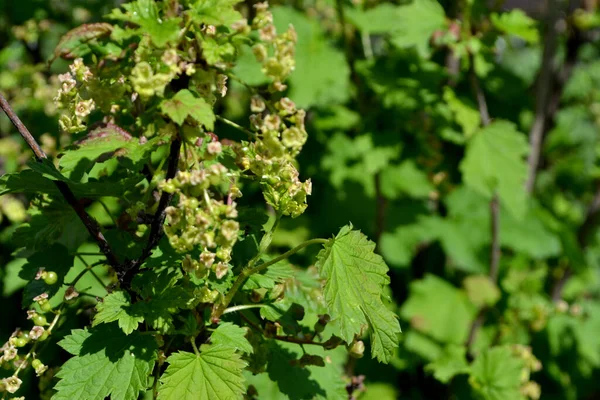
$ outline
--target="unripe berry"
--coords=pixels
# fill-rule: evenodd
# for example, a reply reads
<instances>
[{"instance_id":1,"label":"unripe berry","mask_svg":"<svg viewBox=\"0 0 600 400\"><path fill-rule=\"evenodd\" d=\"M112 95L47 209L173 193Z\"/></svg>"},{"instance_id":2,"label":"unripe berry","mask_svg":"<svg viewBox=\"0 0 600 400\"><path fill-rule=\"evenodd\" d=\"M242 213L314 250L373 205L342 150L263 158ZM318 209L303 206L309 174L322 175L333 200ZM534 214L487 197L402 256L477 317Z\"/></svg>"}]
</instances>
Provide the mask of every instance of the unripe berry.
<instances>
[{"instance_id":1,"label":"unripe berry","mask_svg":"<svg viewBox=\"0 0 600 400\"><path fill-rule=\"evenodd\" d=\"M22 337L20 337L15 340L15 346L18 347L23 347L28 344L28 340Z\"/></svg>"},{"instance_id":2,"label":"unripe berry","mask_svg":"<svg viewBox=\"0 0 600 400\"><path fill-rule=\"evenodd\" d=\"M38 314L36 314L32 319L33 323L37 326L43 326L47 325L47 321L45 316Z\"/></svg>"},{"instance_id":3,"label":"unripe berry","mask_svg":"<svg viewBox=\"0 0 600 400\"><path fill-rule=\"evenodd\" d=\"M48 312L52 310L52 307L47 299L43 299L45 300L40 300L39 304L42 311L44 312Z\"/></svg>"},{"instance_id":4,"label":"unripe berry","mask_svg":"<svg viewBox=\"0 0 600 400\"><path fill-rule=\"evenodd\" d=\"M352 357L357 358L361 358L364 356L364 352L365 348L364 342L360 341L355 341L352 345L349 350L349 355Z\"/></svg>"},{"instance_id":5,"label":"unripe berry","mask_svg":"<svg viewBox=\"0 0 600 400\"><path fill-rule=\"evenodd\" d=\"M52 271L48 271L44 274L46 275L43 277L44 282L48 285L53 285L57 283L58 279L58 277L56 273Z\"/></svg>"},{"instance_id":6,"label":"unripe berry","mask_svg":"<svg viewBox=\"0 0 600 400\"><path fill-rule=\"evenodd\" d=\"M34 369L37 369L43 366L43 363L38 359L34 359L31 364Z\"/></svg>"}]
</instances>

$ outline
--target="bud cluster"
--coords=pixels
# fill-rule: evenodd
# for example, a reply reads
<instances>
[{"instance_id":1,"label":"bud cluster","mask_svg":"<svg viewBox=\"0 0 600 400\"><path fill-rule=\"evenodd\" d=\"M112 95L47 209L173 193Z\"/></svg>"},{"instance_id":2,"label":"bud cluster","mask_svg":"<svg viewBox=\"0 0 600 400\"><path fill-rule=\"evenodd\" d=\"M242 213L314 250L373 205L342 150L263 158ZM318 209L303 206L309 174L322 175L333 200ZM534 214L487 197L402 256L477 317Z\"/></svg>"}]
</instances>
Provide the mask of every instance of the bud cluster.
<instances>
[{"instance_id":1,"label":"bud cluster","mask_svg":"<svg viewBox=\"0 0 600 400\"><path fill-rule=\"evenodd\" d=\"M262 71L272 82L269 88L273 91L282 92L288 87L283 83L293 71L295 67L295 47L297 40L297 35L294 27L290 24L288 30L282 34L277 35L276 29L273 23L273 15L268 9L268 3L267 1L253 5L256 9L256 15L252 22L252 28L258 30L261 43L256 44L252 50L258 62L262 63Z\"/></svg>"},{"instance_id":2,"label":"bud cluster","mask_svg":"<svg viewBox=\"0 0 600 400\"><path fill-rule=\"evenodd\" d=\"M531 347L518 344L512 345L512 351L514 355L522 359L524 364L521 374L521 392L524 397L534 400L538 400L541 395L541 389L539 384L530 380L531 372L536 372L542 370L542 363L532 354Z\"/></svg>"},{"instance_id":3,"label":"bud cluster","mask_svg":"<svg viewBox=\"0 0 600 400\"><path fill-rule=\"evenodd\" d=\"M244 142L238 149L239 162L244 170L248 170L260 179L266 201L284 215L298 216L305 212L307 196L311 194L312 186L310 179L304 182L300 181L298 171L294 164L294 158L299 152L307 139L307 135L304 124L305 111L296 109L295 104L288 98L282 98L268 114L264 114L266 106L262 98L255 96L251 102L251 110L256 113L251 116L252 127L257 131L256 140L251 143Z\"/></svg>"},{"instance_id":4,"label":"bud cluster","mask_svg":"<svg viewBox=\"0 0 600 400\"><path fill-rule=\"evenodd\" d=\"M82 96L85 87L93 79L93 75L89 68L83 64L83 60L79 57L70 66L70 72L59 75L58 79L61 85L57 95L54 99L55 103L63 112L59 119L59 126L62 131L68 133L76 133L86 130L85 122L90 113L94 110L96 106L93 99L84 99Z\"/></svg>"},{"instance_id":5,"label":"bud cluster","mask_svg":"<svg viewBox=\"0 0 600 400\"><path fill-rule=\"evenodd\" d=\"M189 253L195 250L200 250L200 255L196 258L187 254L183 262L183 269L189 273L193 273L200 279L206 278L212 270L218 280L223 278L230 270L231 251L238 238L239 228L239 223L235 220L238 215L234 198L242 196L238 189L230 191L226 201L214 199L211 195L211 189L216 189L224 182L229 180L228 169L219 162L213 162L209 165L201 164L199 168L188 171L179 171L174 178L161 182L158 186L164 191L175 194L178 198L178 205L167 207L165 232L173 248L180 253ZM220 142L212 142L207 145L208 156L215 155L210 153L221 152Z\"/></svg>"}]
</instances>

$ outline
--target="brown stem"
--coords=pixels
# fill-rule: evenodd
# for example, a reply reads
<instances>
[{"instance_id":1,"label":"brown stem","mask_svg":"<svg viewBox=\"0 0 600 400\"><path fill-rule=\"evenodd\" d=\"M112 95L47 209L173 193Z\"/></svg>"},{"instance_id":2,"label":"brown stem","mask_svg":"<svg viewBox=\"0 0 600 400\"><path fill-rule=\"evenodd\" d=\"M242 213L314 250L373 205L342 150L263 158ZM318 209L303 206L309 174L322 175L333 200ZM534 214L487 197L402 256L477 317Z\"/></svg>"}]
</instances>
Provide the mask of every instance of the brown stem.
<instances>
[{"instance_id":1,"label":"brown stem","mask_svg":"<svg viewBox=\"0 0 600 400\"><path fill-rule=\"evenodd\" d=\"M137 260L132 261L130 265L118 274L119 280L122 286L128 287L132 279L139 271L143 262L147 259L162 237L163 233L163 226L166 215L166 209L173 198L173 194L163 191L158 204L157 210L152 219L148 242L141 255ZM169 161L167 170L166 179L170 179L174 178L177 172L180 155L180 151L182 142L178 135L171 143L169 155Z\"/></svg>"},{"instance_id":2,"label":"brown stem","mask_svg":"<svg viewBox=\"0 0 600 400\"><path fill-rule=\"evenodd\" d=\"M550 0L548 4L548 11L542 61L538 78L535 99L536 103L535 112L535 119L529 134L530 146L530 152L528 158L528 175L525 186L526 192L531 194L534 186L543 138L548 120L548 105L550 98L550 94L553 87L555 71L554 63L556 52L558 45L558 26L560 12L559 1L555 0Z\"/></svg>"},{"instance_id":3,"label":"brown stem","mask_svg":"<svg viewBox=\"0 0 600 400\"><path fill-rule=\"evenodd\" d=\"M500 229L499 216L499 201L497 193L494 193L490 202L491 236L489 279L495 285L498 278L498 272L501 254L499 230ZM491 121L485 96L473 67L472 66L469 74L472 87L476 97L481 121L483 126L489 125ZM469 351L474 343L477 336L478 331L484 323L487 308L483 307L479 311L477 316L473 321L470 327L466 346ZM471 56L471 66L475 65Z\"/></svg>"},{"instance_id":4,"label":"brown stem","mask_svg":"<svg viewBox=\"0 0 600 400\"><path fill-rule=\"evenodd\" d=\"M61 181L53 181L56 186L67 202L73 209L97 244L111 266L116 269L119 269L119 263L108 242L101 232L100 227L96 220L89 215L65 182ZM0 93L0 106L24 139L33 152L38 162L44 161L48 157L32 135L16 114L4 96Z\"/></svg>"}]
</instances>

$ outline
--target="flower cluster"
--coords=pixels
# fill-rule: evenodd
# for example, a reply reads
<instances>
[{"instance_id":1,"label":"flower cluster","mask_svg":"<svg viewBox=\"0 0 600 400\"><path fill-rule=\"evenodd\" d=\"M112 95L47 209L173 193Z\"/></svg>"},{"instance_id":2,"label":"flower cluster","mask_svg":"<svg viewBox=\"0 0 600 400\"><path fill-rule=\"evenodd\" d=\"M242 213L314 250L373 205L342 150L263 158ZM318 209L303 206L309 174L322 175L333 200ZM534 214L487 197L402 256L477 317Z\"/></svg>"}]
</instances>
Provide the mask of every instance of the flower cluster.
<instances>
[{"instance_id":1,"label":"flower cluster","mask_svg":"<svg viewBox=\"0 0 600 400\"><path fill-rule=\"evenodd\" d=\"M271 79L271 90L280 92L285 90L288 87L283 83L293 71L295 67L295 47L297 40L297 35L294 28L291 24L287 31L282 34L278 35L275 27L273 23L273 15L268 9L268 2L263 2L254 5L257 11L255 17L252 22L252 28L258 30L261 43L256 44L252 49L257 61L262 64L262 72Z\"/></svg>"},{"instance_id":2,"label":"flower cluster","mask_svg":"<svg viewBox=\"0 0 600 400\"><path fill-rule=\"evenodd\" d=\"M88 67L84 65L82 59L78 58L70 66L70 72L59 75L59 79L61 86L54 100L58 108L64 110L59 119L59 126L62 131L68 133L76 133L86 130L85 122L89 114L94 110L96 106L93 99L83 99L81 95L82 93L82 86L91 81L93 75Z\"/></svg>"},{"instance_id":3,"label":"flower cluster","mask_svg":"<svg viewBox=\"0 0 600 400\"><path fill-rule=\"evenodd\" d=\"M533 381L530 381L530 376L531 372L536 372L542 370L542 363L532 354L531 347L518 344L512 345L512 351L514 355L522 359L524 364L521 373L521 392L524 397L534 400L538 400L541 395L541 389L539 384Z\"/></svg>"},{"instance_id":4,"label":"flower cluster","mask_svg":"<svg viewBox=\"0 0 600 400\"><path fill-rule=\"evenodd\" d=\"M238 215L236 205L233 200L242 195L234 185L225 200L218 200L214 198L211 189L215 189L224 182L229 180L228 169L220 163L214 161L208 165L202 165L197 169L189 171L179 171L174 178L161 182L158 186L164 191L178 195L178 203L176 207L171 206L166 209L166 221L165 232L173 248L180 253L189 253L195 250L200 250L200 255L196 258L188 254L183 262L183 269L201 279L208 277L211 270L215 275L217 279L223 278L230 270L231 251L238 238L239 224L235 219ZM216 156L221 150L221 143L213 142L206 146L207 157Z\"/></svg>"},{"instance_id":5,"label":"flower cluster","mask_svg":"<svg viewBox=\"0 0 600 400\"><path fill-rule=\"evenodd\" d=\"M307 139L307 135L304 124L305 111L296 109L295 105L289 98L282 98L274 107L269 114L263 115L266 107L264 101L258 97L253 97L251 105L252 111L256 113L251 116L251 122L257 133L257 139L251 143L243 143L238 149L239 162L244 170L248 170L260 178L264 196L268 203L284 215L298 216L305 212L307 196L311 194L312 186L310 179L304 182L300 181L298 171L294 164L294 158L299 152Z\"/></svg>"}]
</instances>

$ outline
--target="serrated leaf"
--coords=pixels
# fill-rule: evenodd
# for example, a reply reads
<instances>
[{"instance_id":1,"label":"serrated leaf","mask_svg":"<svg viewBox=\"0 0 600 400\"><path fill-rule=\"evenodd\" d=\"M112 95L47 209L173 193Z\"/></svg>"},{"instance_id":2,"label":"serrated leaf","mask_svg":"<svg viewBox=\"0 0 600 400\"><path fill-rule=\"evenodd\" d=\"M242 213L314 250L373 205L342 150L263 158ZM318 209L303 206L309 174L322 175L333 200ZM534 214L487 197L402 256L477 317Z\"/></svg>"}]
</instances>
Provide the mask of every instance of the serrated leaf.
<instances>
[{"instance_id":1,"label":"serrated leaf","mask_svg":"<svg viewBox=\"0 0 600 400\"><path fill-rule=\"evenodd\" d=\"M195 97L189 90L185 89L180 91L172 98L167 100L163 100L160 105L161 110L175 122L181 126L185 120L189 116L210 130L214 129L215 116L211 107L204 99Z\"/></svg>"},{"instance_id":2,"label":"serrated leaf","mask_svg":"<svg viewBox=\"0 0 600 400\"><path fill-rule=\"evenodd\" d=\"M370 327L372 356L382 362L389 362L398 343L401 331L396 314L387 309L382 300L384 286L389 285L388 268L381 256L374 253L375 244L367 239L360 231L353 231L351 226L344 226L336 237L328 241L318 255L316 265L321 276L325 281L324 294L328 309L333 320L338 320L341 336L348 344L353 341L355 335L360 333L363 328Z\"/></svg>"},{"instance_id":3,"label":"serrated leaf","mask_svg":"<svg viewBox=\"0 0 600 400\"><path fill-rule=\"evenodd\" d=\"M159 138L155 138L143 144L141 144L137 138L133 138L130 134L116 125L112 124L108 124L91 131L84 140L82 140L76 144L77 148L72 150L68 150L64 152L59 161L62 173L68 173L76 169L83 169L86 173L95 162L100 162L114 157L118 157L122 163L124 158L126 158L135 164L149 155L149 153L155 149ZM102 161L98 159L102 157Z\"/></svg>"},{"instance_id":4,"label":"serrated leaf","mask_svg":"<svg viewBox=\"0 0 600 400\"><path fill-rule=\"evenodd\" d=\"M301 349L298 345L282 342L269 341L266 347L268 361L266 373L254 375L246 371L245 375L249 385L253 385L258 392L257 399L282 400L290 399L295 400L346 400L348 395L345 389L345 381L343 377L343 367L347 354L344 348L338 348L332 351L326 351L315 346L307 346L306 351L312 355L322 356L325 360L324 367L311 365L304 368L290 364L295 360L299 359L303 354Z\"/></svg>"},{"instance_id":5,"label":"serrated leaf","mask_svg":"<svg viewBox=\"0 0 600 400\"><path fill-rule=\"evenodd\" d=\"M67 204L61 201L56 200L40 208L31 206L28 212L31 217L29 221L21 225L14 231L12 239L13 243L18 246L26 247L31 250L40 250L45 248L56 242L63 245L70 251L75 251L89 236L88 231L71 207Z\"/></svg>"},{"instance_id":6,"label":"serrated leaf","mask_svg":"<svg viewBox=\"0 0 600 400\"><path fill-rule=\"evenodd\" d=\"M16 173L6 174L0 177L0 196L9 193L48 194L52 196L63 196L53 181L62 181L68 184L71 189L76 196L94 198L109 196L122 198L125 193L141 181L144 177L140 175L136 175L117 179L109 179L95 180L89 179L87 183L75 182L60 173L48 159L42 163L34 162L29 163L31 170L26 170Z\"/></svg>"},{"instance_id":7,"label":"serrated leaf","mask_svg":"<svg viewBox=\"0 0 600 400\"><path fill-rule=\"evenodd\" d=\"M246 364L236 352L234 348L221 345L201 345L199 355L181 351L173 354L166 360L169 365L160 379L161 383L158 400L194 400L198 399L219 400L241 399L246 390L242 371Z\"/></svg>"},{"instance_id":8,"label":"serrated leaf","mask_svg":"<svg viewBox=\"0 0 600 400\"><path fill-rule=\"evenodd\" d=\"M155 45L159 47L164 47L167 43L177 40L179 35L181 18L175 17L161 18L159 14L159 10L156 2L152 0L138 0L121 5L127 11L124 13L119 9L115 9L106 17L116 20L131 22L141 27L134 33L141 34L148 34Z\"/></svg>"},{"instance_id":9,"label":"serrated leaf","mask_svg":"<svg viewBox=\"0 0 600 400\"><path fill-rule=\"evenodd\" d=\"M253 348L252 346L246 337L247 330L234 324L229 322L225 322L220 324L217 328L211 335L211 343L215 345L221 345L231 347L237 351L241 351L249 354L253 353Z\"/></svg>"},{"instance_id":10,"label":"serrated leaf","mask_svg":"<svg viewBox=\"0 0 600 400\"><path fill-rule=\"evenodd\" d=\"M62 36L54 51L55 58L61 57L71 59L85 56L91 51L90 49L89 42L99 38L110 34L113 28L111 24L105 23L92 23L90 24L84 24L71 30Z\"/></svg>"},{"instance_id":11,"label":"serrated leaf","mask_svg":"<svg viewBox=\"0 0 600 400\"><path fill-rule=\"evenodd\" d=\"M130 295L128 293L121 291L116 291L108 295L97 304L96 308L98 312L94 316L93 322L92 326L96 326L102 323L108 323L118 321L118 326L122 329L124 333L128 335L137 329L138 325L144 320L143 316L135 315L132 307Z\"/></svg>"},{"instance_id":12,"label":"serrated leaf","mask_svg":"<svg viewBox=\"0 0 600 400\"><path fill-rule=\"evenodd\" d=\"M191 4L189 12L193 20L197 24L205 24L217 26L223 25L228 26L242 19L242 15L233 7L244 0L197 0Z\"/></svg>"},{"instance_id":13,"label":"serrated leaf","mask_svg":"<svg viewBox=\"0 0 600 400\"><path fill-rule=\"evenodd\" d=\"M526 196L524 185L527 173L527 167L524 158L528 151L528 146L525 136L517 131L513 123L501 120L497 120L479 131L468 143L466 153L460 165L465 185L489 198L497 191L500 201L515 217L520 218L526 213Z\"/></svg>"},{"instance_id":14,"label":"serrated leaf","mask_svg":"<svg viewBox=\"0 0 600 400\"><path fill-rule=\"evenodd\" d=\"M500 14L496 13L491 13L491 22L497 29L505 33L519 37L529 43L534 44L539 43L539 33L536 26L536 21L530 17L521 9L514 9Z\"/></svg>"},{"instance_id":15,"label":"serrated leaf","mask_svg":"<svg viewBox=\"0 0 600 400\"><path fill-rule=\"evenodd\" d=\"M431 37L435 31L444 27L446 23L444 10L437 0L412 0L414 1L410 4L397 7L396 18L397 29L395 29L392 35L391 41L396 47L403 48L409 48L414 47L421 57L426 57L430 54L429 44Z\"/></svg>"},{"instance_id":16,"label":"serrated leaf","mask_svg":"<svg viewBox=\"0 0 600 400\"><path fill-rule=\"evenodd\" d=\"M431 363L425 366L425 370L432 373L437 380L443 383L448 383L455 376L459 374L468 373L469 369L466 358L466 347L461 345L449 345L444 351L443 355Z\"/></svg>"},{"instance_id":17,"label":"serrated leaf","mask_svg":"<svg viewBox=\"0 0 600 400\"><path fill-rule=\"evenodd\" d=\"M150 377L156 358L157 343L153 337L135 332L127 336L114 324L83 330L72 330L70 335L59 342L60 346L74 356L67 361L56 375L60 379L54 389L58 392L53 396L53 400L70 400L74 399L103 400L108 396L113 400L136 400L141 392L149 387Z\"/></svg>"},{"instance_id":18,"label":"serrated leaf","mask_svg":"<svg viewBox=\"0 0 600 400\"><path fill-rule=\"evenodd\" d=\"M471 366L471 377L470 382L473 388L482 395L485 400L521 399L521 395L520 390L523 365L523 361L512 354L511 350L506 347L495 347L483 351L475 360Z\"/></svg>"},{"instance_id":19,"label":"serrated leaf","mask_svg":"<svg viewBox=\"0 0 600 400\"><path fill-rule=\"evenodd\" d=\"M145 321L154 328L164 333L166 333L173 329L173 314L177 313L180 309L186 308L190 302L194 300L193 289L187 288L179 281L181 274L179 271L173 271L165 270L158 272L155 270L146 270L134 277L132 283L132 287L137 291L141 298L133 307L132 314L143 316Z\"/></svg>"}]
</instances>

